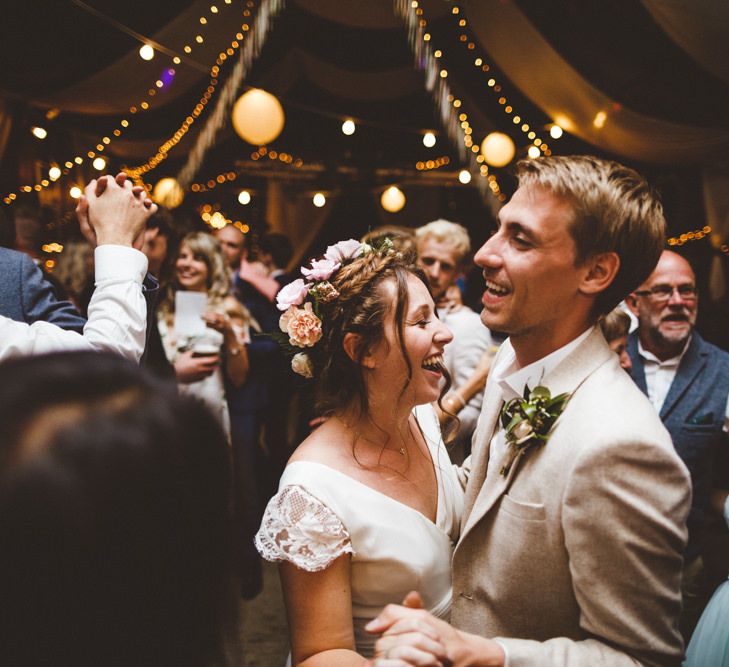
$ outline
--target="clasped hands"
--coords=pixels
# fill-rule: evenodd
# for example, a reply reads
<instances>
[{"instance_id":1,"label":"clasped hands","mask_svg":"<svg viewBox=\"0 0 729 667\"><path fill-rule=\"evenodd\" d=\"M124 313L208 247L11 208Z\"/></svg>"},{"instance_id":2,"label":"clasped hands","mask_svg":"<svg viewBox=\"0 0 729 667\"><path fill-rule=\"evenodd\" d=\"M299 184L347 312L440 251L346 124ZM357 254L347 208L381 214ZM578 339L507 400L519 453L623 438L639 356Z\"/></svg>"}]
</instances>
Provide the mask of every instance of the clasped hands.
<instances>
[{"instance_id":1,"label":"clasped hands","mask_svg":"<svg viewBox=\"0 0 729 667\"><path fill-rule=\"evenodd\" d=\"M375 658L366 662L365 667L430 667L503 666L504 654L502 647L492 640L459 631L446 622L437 618L424 609L422 599L418 593L410 592L401 605L389 605L365 627L368 632L381 635L376 643Z\"/></svg>"},{"instance_id":2,"label":"clasped hands","mask_svg":"<svg viewBox=\"0 0 729 667\"><path fill-rule=\"evenodd\" d=\"M102 176L98 179L93 179L85 188L76 208L76 213L82 233L92 246L107 244L130 246L141 249L146 220L157 211L157 206L146 195L145 189L140 186L133 186L123 171L114 178L110 176Z\"/></svg>"}]
</instances>

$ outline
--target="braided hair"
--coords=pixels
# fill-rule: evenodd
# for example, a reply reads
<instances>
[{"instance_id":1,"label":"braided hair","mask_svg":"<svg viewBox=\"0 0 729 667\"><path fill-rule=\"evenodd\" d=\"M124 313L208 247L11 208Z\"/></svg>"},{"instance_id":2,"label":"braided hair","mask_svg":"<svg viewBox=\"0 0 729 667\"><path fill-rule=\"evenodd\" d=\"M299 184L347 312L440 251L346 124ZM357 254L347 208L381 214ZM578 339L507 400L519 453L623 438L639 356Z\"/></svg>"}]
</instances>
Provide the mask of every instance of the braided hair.
<instances>
[{"instance_id":1,"label":"braided hair","mask_svg":"<svg viewBox=\"0 0 729 667\"><path fill-rule=\"evenodd\" d=\"M406 380L398 396L405 392L412 377L412 367L406 351L403 332L403 322L409 303L408 277L412 275L428 286L427 278L421 269L408 258L394 252L385 253L370 252L345 263L330 280L338 295L336 299L320 304L323 325L321 341L311 350L314 373L318 380L318 409L325 415L357 403L362 415L369 414L369 403L362 368L362 360L384 336L384 322L393 305L382 285L390 279L394 282L396 290L394 320L400 349L408 370ZM360 342L353 360L344 349L344 338L349 333L358 334ZM439 399L450 389L450 379L446 373L446 384Z\"/></svg>"}]
</instances>

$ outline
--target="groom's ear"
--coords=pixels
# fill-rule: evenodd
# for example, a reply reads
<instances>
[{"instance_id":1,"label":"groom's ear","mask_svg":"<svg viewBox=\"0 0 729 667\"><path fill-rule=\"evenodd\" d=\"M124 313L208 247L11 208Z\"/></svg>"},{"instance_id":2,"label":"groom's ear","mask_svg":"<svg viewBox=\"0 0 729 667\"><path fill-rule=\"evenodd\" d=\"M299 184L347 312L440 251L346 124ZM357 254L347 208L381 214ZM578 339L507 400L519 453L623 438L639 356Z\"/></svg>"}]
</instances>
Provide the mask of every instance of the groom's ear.
<instances>
[{"instance_id":1,"label":"groom's ear","mask_svg":"<svg viewBox=\"0 0 729 667\"><path fill-rule=\"evenodd\" d=\"M584 265L584 272L579 287L579 291L586 295L595 295L603 291L608 288L615 278L620 267L620 259L617 253L613 252L607 252L598 254L588 259Z\"/></svg>"},{"instance_id":2,"label":"groom's ear","mask_svg":"<svg viewBox=\"0 0 729 667\"><path fill-rule=\"evenodd\" d=\"M362 337L358 334L350 332L345 335L343 341L343 348L348 357L355 363L359 363L359 357L363 343ZM361 364L366 368L375 368L374 358L366 352L362 358Z\"/></svg>"}]
</instances>

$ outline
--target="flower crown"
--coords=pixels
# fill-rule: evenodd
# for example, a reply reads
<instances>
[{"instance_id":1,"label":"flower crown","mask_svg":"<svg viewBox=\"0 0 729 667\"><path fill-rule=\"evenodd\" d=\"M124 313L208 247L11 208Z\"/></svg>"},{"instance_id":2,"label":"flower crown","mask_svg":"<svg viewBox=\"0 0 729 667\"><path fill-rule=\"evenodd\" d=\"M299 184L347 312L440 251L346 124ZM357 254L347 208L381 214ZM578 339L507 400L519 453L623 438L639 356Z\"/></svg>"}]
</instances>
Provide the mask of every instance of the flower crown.
<instances>
[{"instance_id":1,"label":"flower crown","mask_svg":"<svg viewBox=\"0 0 729 667\"><path fill-rule=\"evenodd\" d=\"M342 265L370 253L387 254L395 249L391 240L386 238L378 248L352 239L341 241L328 247L322 259L312 260L310 267L301 267L302 278L297 279L283 287L278 293L276 298L278 310L284 311L279 320L279 326L284 335L275 337L282 346L294 353L291 363L293 371L307 378L313 378L313 364L309 355L305 352L296 352L297 348L313 348L322 337L322 316L318 305L333 301L339 297L339 293L330 281Z\"/></svg>"}]
</instances>

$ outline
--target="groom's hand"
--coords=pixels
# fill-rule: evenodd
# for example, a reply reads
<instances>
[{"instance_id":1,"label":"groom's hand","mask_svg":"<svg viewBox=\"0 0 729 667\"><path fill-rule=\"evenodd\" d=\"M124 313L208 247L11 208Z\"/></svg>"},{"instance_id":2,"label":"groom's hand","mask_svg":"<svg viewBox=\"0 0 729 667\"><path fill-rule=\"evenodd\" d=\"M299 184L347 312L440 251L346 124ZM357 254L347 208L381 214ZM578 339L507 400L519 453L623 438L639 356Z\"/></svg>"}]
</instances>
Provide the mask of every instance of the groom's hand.
<instances>
[{"instance_id":1,"label":"groom's hand","mask_svg":"<svg viewBox=\"0 0 729 667\"><path fill-rule=\"evenodd\" d=\"M504 653L502 647L492 640L461 632L422 609L422 601L417 593L410 593L405 599L405 606L389 605L378 616L364 627L369 633L382 635L376 644L375 659L372 663L373 667L406 667L410 665L426 667L463 667L467 666L502 667L504 663Z\"/></svg>"}]
</instances>

